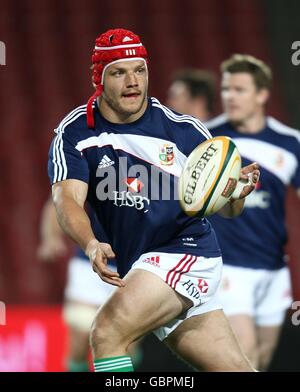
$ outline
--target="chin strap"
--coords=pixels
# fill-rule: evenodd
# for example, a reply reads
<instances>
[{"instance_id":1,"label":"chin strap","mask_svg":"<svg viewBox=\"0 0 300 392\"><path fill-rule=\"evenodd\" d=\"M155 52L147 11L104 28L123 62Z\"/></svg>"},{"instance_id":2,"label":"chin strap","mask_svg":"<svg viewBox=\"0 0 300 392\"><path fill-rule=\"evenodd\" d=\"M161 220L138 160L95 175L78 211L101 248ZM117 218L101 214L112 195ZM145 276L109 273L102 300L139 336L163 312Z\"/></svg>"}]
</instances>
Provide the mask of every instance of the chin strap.
<instances>
[{"instance_id":1,"label":"chin strap","mask_svg":"<svg viewBox=\"0 0 300 392\"><path fill-rule=\"evenodd\" d=\"M94 94L89 98L87 105L87 122L88 128L93 128L95 127L95 123L93 109L93 104L96 99L101 95L103 91L103 87L102 85L98 85L96 90Z\"/></svg>"}]
</instances>

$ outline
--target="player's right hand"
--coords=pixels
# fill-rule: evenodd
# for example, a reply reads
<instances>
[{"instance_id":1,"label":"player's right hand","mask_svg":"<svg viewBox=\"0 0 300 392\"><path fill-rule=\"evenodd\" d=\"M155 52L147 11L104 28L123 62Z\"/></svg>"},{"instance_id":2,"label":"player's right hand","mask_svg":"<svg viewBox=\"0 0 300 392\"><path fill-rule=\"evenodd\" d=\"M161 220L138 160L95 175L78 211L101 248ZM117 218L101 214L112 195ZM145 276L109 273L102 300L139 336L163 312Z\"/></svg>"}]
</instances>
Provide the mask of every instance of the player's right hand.
<instances>
[{"instance_id":1,"label":"player's right hand","mask_svg":"<svg viewBox=\"0 0 300 392\"><path fill-rule=\"evenodd\" d=\"M104 243L100 242L94 239L89 242L86 248L85 254L89 257L93 270L97 273L104 282L120 287L124 287L125 285L124 281L120 278L118 273L109 269L107 265L108 259L114 258L116 257L111 247L108 243Z\"/></svg>"},{"instance_id":2,"label":"player's right hand","mask_svg":"<svg viewBox=\"0 0 300 392\"><path fill-rule=\"evenodd\" d=\"M242 168L241 169L240 174L240 178L236 188L232 195L232 197L233 201L239 199L243 199L249 195L255 188L255 187L259 180L260 174L259 165L255 162Z\"/></svg>"}]
</instances>

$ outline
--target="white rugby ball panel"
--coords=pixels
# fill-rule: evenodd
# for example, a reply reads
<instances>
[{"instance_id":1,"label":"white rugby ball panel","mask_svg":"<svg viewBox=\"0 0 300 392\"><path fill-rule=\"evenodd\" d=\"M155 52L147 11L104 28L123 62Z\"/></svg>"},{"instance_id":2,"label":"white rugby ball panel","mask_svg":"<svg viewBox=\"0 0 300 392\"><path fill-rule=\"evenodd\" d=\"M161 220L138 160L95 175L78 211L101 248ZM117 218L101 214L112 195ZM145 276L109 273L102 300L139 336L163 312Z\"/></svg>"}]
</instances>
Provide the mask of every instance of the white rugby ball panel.
<instances>
[{"instance_id":1,"label":"white rugby ball panel","mask_svg":"<svg viewBox=\"0 0 300 392\"><path fill-rule=\"evenodd\" d=\"M212 192L210 200L204 211L199 212L204 216L207 216L215 213L223 207L228 201L235 189L237 185L241 167L241 159L235 147L235 149L230 157L226 166L224 164L225 170L220 176L216 189Z\"/></svg>"},{"instance_id":2,"label":"white rugby ball panel","mask_svg":"<svg viewBox=\"0 0 300 392\"><path fill-rule=\"evenodd\" d=\"M223 136L219 136L208 140L196 147L195 150L191 153L186 162L180 177L178 186L180 203L182 208L188 215L193 216L197 215L204 216L214 213L224 205L234 190L239 177L241 163L241 159L236 147L232 140L228 137Z\"/></svg>"}]
</instances>

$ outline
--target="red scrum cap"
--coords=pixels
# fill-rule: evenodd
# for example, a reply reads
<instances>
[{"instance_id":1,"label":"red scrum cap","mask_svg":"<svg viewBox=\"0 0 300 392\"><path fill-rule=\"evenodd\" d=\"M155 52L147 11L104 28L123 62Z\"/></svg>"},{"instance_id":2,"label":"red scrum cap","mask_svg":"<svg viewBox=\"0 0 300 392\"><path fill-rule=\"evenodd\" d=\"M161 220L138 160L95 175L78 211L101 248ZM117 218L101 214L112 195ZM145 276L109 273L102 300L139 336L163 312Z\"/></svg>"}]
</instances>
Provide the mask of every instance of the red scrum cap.
<instances>
[{"instance_id":1,"label":"red scrum cap","mask_svg":"<svg viewBox=\"0 0 300 392\"><path fill-rule=\"evenodd\" d=\"M95 99L102 94L103 88L104 73L107 67L112 64L120 61L139 60L143 60L147 62L147 53L146 49L141 42L139 36L128 30L122 29L111 29L99 36L96 40L92 56L92 78L93 82L96 87L96 91L90 98L87 105L87 123L89 128L94 128L94 119L92 106Z\"/></svg>"}]
</instances>

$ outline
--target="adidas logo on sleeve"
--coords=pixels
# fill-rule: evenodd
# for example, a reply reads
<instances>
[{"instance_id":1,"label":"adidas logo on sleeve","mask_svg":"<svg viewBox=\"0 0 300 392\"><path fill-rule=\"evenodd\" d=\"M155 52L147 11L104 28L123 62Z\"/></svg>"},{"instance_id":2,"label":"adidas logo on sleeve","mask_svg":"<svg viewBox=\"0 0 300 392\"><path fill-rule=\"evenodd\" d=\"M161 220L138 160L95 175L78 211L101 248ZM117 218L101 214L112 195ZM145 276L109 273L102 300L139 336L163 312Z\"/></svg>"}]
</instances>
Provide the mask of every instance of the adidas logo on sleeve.
<instances>
[{"instance_id":1,"label":"adidas logo on sleeve","mask_svg":"<svg viewBox=\"0 0 300 392\"><path fill-rule=\"evenodd\" d=\"M104 155L100 162L98 166L99 169L111 166L115 164L115 162L110 159L107 155Z\"/></svg>"}]
</instances>

